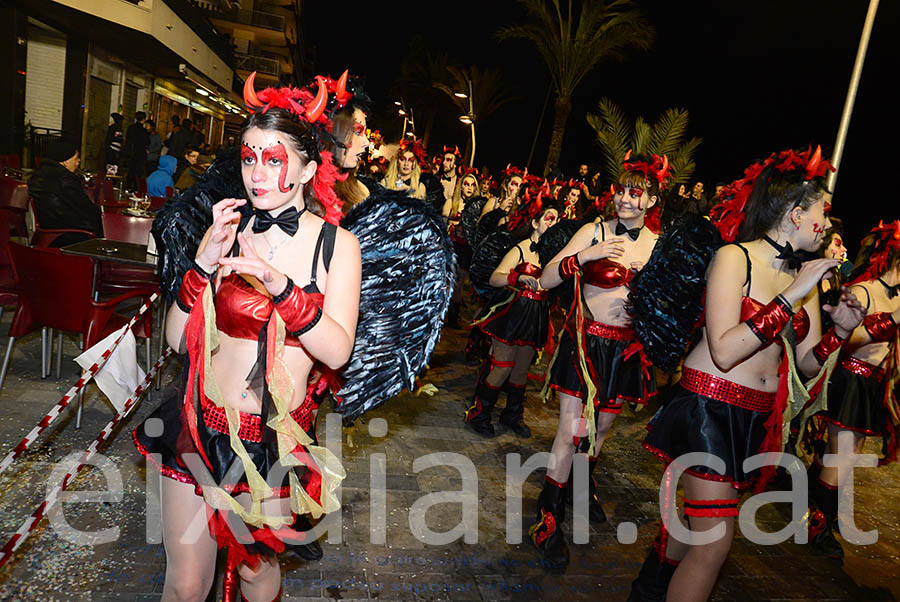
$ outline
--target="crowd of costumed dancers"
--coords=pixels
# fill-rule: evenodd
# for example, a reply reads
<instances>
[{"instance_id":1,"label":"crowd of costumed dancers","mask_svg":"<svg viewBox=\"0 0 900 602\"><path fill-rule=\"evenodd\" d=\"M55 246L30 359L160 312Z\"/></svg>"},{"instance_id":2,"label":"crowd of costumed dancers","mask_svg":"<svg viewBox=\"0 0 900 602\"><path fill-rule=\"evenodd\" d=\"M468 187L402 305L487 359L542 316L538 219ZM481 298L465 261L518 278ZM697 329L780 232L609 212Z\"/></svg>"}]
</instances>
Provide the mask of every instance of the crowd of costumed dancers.
<instances>
[{"instance_id":1,"label":"crowd of costumed dancers","mask_svg":"<svg viewBox=\"0 0 900 602\"><path fill-rule=\"evenodd\" d=\"M876 225L863 240L855 262L845 262L846 250L824 178L831 166L818 149L780 151L751 164L740 179L720 189L711 209L677 202L669 192L679 177L666 156L626 154L608 192L592 195L582 181L547 180L510 165L495 178L464 167L458 148L446 146L431 159L419 140L388 145L366 124L370 102L358 78L344 74L336 79L319 75L305 87L255 89L252 74L243 91L250 112L237 147L220 155L199 182L165 206L154 221L163 290L169 304L166 339L184 358L184 369L153 414L133 431L136 448L161 472L163 531L167 562L164 599L204 599L215 581L217 548L227 548L223 593L226 600L276 601L281 594L280 553L295 553L313 562L322 556L321 547L307 533L312 521L341 507L334 493L345 474L339 460L316 439L318 408L325 400L349 423L417 382L445 325L457 325L472 290L477 299L466 355L481 360L463 426L488 439L500 428L526 439L533 434L525 420L526 388L536 356L546 358L542 396L559 400L559 420L529 537L548 566L564 570L571 557L563 531L567 505L586 501L592 523L607 521L592 475L609 428L627 404L647 404L663 383L668 394L648 423L643 447L668 465L688 452L707 452L719 460L716 466L683 466L684 498L675 519L696 532L724 525L724 537L700 546L676 539L663 525L632 587L630 600L707 599L729 551L741 494L773 485L773 468L744 472L744 460L763 451L790 451L808 460L810 505L807 520L812 544L830 557L842 557L837 524L838 471L821 463L846 430L858 452L868 436L883 438L883 464L896 459L899 414L894 393L898 372L896 313L900 308L900 222ZM574 478L573 457L586 453L590 477L584 485ZM199 537L182 537L199 512L209 520Z\"/></svg>"}]
</instances>

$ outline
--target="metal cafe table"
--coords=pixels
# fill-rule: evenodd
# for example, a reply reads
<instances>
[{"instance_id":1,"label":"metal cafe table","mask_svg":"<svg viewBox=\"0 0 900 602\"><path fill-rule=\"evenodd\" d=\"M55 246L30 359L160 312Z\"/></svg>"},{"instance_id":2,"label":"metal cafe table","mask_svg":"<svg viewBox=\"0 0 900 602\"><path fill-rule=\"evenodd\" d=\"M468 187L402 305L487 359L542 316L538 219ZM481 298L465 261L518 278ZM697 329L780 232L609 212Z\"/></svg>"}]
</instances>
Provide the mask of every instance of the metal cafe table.
<instances>
[{"instance_id":1,"label":"metal cafe table","mask_svg":"<svg viewBox=\"0 0 900 602\"><path fill-rule=\"evenodd\" d=\"M93 287L95 300L97 296L97 284L99 273L99 262L104 261L145 267L156 268L157 262L157 256L147 252L147 245L118 241L102 238L91 238L59 248L61 252L76 255L86 256L94 259ZM161 302L162 312L161 321L162 327L157 357L161 356L165 342L164 332L166 305ZM157 390L161 381L157 380Z\"/></svg>"}]
</instances>

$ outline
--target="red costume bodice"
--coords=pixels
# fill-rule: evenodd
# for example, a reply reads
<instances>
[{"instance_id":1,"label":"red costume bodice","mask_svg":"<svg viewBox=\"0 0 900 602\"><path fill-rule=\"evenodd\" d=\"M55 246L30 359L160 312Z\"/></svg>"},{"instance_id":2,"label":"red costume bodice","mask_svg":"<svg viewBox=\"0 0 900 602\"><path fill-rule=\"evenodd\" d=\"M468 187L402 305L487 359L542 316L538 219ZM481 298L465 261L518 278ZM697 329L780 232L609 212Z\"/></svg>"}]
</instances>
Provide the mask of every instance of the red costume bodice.
<instances>
[{"instance_id":1,"label":"red costume bodice","mask_svg":"<svg viewBox=\"0 0 900 602\"><path fill-rule=\"evenodd\" d=\"M606 258L598 260L586 263L582 267L585 283L594 286L602 288L615 288L628 285L632 278L633 272L622 264Z\"/></svg>"},{"instance_id":2,"label":"red costume bodice","mask_svg":"<svg viewBox=\"0 0 900 602\"><path fill-rule=\"evenodd\" d=\"M248 282L234 272L223 278L215 296L216 314L216 327L230 337L257 341L262 328L274 309L272 299L255 288ZM285 334L285 345L296 347L302 346L298 338ZM313 296L317 304L321 307L324 301L324 295L316 291L307 293Z\"/></svg>"},{"instance_id":3,"label":"red costume bodice","mask_svg":"<svg viewBox=\"0 0 900 602\"><path fill-rule=\"evenodd\" d=\"M529 276L536 278L540 278L542 272L542 268L531 263L524 261L514 267L512 271L522 275Z\"/></svg>"}]
</instances>

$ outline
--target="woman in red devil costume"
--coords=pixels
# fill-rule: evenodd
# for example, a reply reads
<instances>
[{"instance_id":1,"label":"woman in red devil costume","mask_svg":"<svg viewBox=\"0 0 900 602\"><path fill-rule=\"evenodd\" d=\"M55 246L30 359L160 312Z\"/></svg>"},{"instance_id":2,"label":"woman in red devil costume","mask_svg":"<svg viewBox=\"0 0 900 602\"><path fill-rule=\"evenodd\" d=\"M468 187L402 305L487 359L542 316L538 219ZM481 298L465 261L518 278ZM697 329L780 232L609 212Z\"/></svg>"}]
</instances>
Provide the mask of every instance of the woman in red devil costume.
<instances>
[{"instance_id":1,"label":"woman in red devil costume","mask_svg":"<svg viewBox=\"0 0 900 602\"><path fill-rule=\"evenodd\" d=\"M489 284L495 288L509 287L510 294L473 325L479 327L492 342L490 367L482 372L476 386L474 405L466 411L466 422L479 434L488 437L494 436L494 427L491 423L491 413L500 392L508 381L506 405L499 418L499 422L523 438L531 437L531 431L523 420L525 392L529 368L536 350L542 349L547 342L550 323L550 304L547 291L538 290L537 281L541 274L541 267L536 245L541 237L558 220L558 209L543 203L539 193L534 200L522 206L510 219L509 228L519 233L513 240L528 232L528 237L516 244L507 252L491 275Z\"/></svg>"},{"instance_id":2,"label":"woman in red devil costume","mask_svg":"<svg viewBox=\"0 0 900 602\"><path fill-rule=\"evenodd\" d=\"M533 542L551 565L563 567L568 564L568 550L561 529L567 492L589 495L590 520L603 523L606 517L594 492L595 486L591 476L587 492L576 492L571 479L572 457L580 445L588 452L590 471L595 467L600 445L625 401L646 404L649 396L656 392L653 371L645 365L639 352L626 351L635 338L626 309L629 280L649 257L659 237L644 224L649 211L658 212L659 196L670 174L668 160L659 156L627 158L613 199L617 215L616 221L589 223L578 230L569 242L549 263L540 278L540 288L553 288L574 279L575 301L569 314L555 355L548 370L548 385L560 395L560 414L558 431L553 443L545 484L538 501L538 518L530 531Z\"/></svg>"},{"instance_id":3,"label":"woman in red devil costume","mask_svg":"<svg viewBox=\"0 0 900 602\"><path fill-rule=\"evenodd\" d=\"M671 499L661 510L665 520L677 521L697 534L716 530L722 534L710 542L684 542L670 536L666 523L633 584L630 600L707 600L731 546L740 494L752 485L763 486L762 471L743 472L744 460L761 452L781 450L796 391L788 383L801 382L796 369L807 375L826 374L835 354L862 318L862 307L846 290L836 306L824 306L834 320L834 328L821 333L817 283L839 264L837 259L815 258L829 224L826 209L825 171L830 167L817 153L784 151L746 169L745 177L723 190L726 201L711 212L726 242L714 255L707 271L702 337L686 357L679 389L651 420L644 447L664 461L685 471L681 478L685 494L683 515L679 519L674 513L674 483L671 488ZM678 457L693 452L708 454L719 467L678 465Z\"/></svg>"},{"instance_id":4,"label":"woman in red devil costume","mask_svg":"<svg viewBox=\"0 0 900 602\"><path fill-rule=\"evenodd\" d=\"M331 93L341 106L349 100L345 74L337 82L318 76L314 90L287 88L253 91L253 75L246 81L245 101L252 113L241 131L240 169L246 198L224 198L212 206L212 223L195 252L190 250L194 266L186 272L165 326L170 346L186 355L184 381L134 433L136 446L163 473L161 496L167 564L163 600L204 600L214 581L217 547L229 549L224 582L225 600L234 600L239 586L243 600L270 602L280 596L281 576L276 554L305 536L292 528L298 515L320 516L340 507L334 492L345 474L336 456L314 442L315 386L307 386L315 365L336 369L346 363L354 345L360 292L361 265L359 244L352 234L334 225L341 214L334 188L337 171L320 141L334 126L323 113ZM354 136L364 138L365 123Z\"/></svg>"},{"instance_id":5,"label":"woman in red devil costume","mask_svg":"<svg viewBox=\"0 0 900 602\"><path fill-rule=\"evenodd\" d=\"M900 435L900 414L894 388L900 376L897 340L897 323L900 317L900 220L889 224L880 224L865 237L849 278L850 290L865 307L866 316L853 333L845 347L829 383L827 406L818 416L827 426L827 453L838 454L838 437L843 431L852 434L853 453L861 454L867 436L883 437L883 456L880 466L896 460ZM809 470L810 528L810 542L830 557L843 558L843 550L833 534L837 527L838 471L836 467L824 467L818 456Z\"/></svg>"}]
</instances>

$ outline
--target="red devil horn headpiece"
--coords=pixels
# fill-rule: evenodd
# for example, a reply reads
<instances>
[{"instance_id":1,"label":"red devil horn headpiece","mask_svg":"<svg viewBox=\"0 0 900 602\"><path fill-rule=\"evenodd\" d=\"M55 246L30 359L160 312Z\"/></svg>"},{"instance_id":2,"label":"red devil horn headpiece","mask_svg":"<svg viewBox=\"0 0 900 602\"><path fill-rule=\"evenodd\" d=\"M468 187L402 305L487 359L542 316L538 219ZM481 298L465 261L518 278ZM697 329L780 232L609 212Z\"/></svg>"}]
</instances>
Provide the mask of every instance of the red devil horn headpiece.
<instances>
[{"instance_id":1,"label":"red devil horn headpiece","mask_svg":"<svg viewBox=\"0 0 900 602\"><path fill-rule=\"evenodd\" d=\"M806 167L807 179L810 179L816 176L822 157L822 153L821 146L817 145L815 152L810 159Z\"/></svg>"},{"instance_id":2,"label":"red devil horn headpiece","mask_svg":"<svg viewBox=\"0 0 900 602\"><path fill-rule=\"evenodd\" d=\"M346 87L349 75L348 70L345 70L338 80L335 91L337 103L341 106L344 106L352 97L351 93L347 92Z\"/></svg>"},{"instance_id":3,"label":"red devil horn headpiece","mask_svg":"<svg viewBox=\"0 0 900 602\"><path fill-rule=\"evenodd\" d=\"M328 97L328 93L325 78L321 76L316 76L316 81L318 85L318 91L316 96L312 103L306 108L306 117L309 122L312 123L318 120L324 112Z\"/></svg>"},{"instance_id":4,"label":"red devil horn headpiece","mask_svg":"<svg viewBox=\"0 0 900 602\"><path fill-rule=\"evenodd\" d=\"M253 71L248 77L245 82L243 90L243 96L245 105L252 111L264 105L257 97L254 86L255 79L257 72Z\"/></svg>"},{"instance_id":5,"label":"red devil horn headpiece","mask_svg":"<svg viewBox=\"0 0 900 602\"><path fill-rule=\"evenodd\" d=\"M632 149L629 149L626 153L623 159L623 162L629 160L632 154Z\"/></svg>"},{"instance_id":6,"label":"red devil horn headpiece","mask_svg":"<svg viewBox=\"0 0 900 602\"><path fill-rule=\"evenodd\" d=\"M664 180L667 174L669 167L669 160L665 154L663 157L663 163L661 169L657 173L657 180L660 181Z\"/></svg>"}]
</instances>

